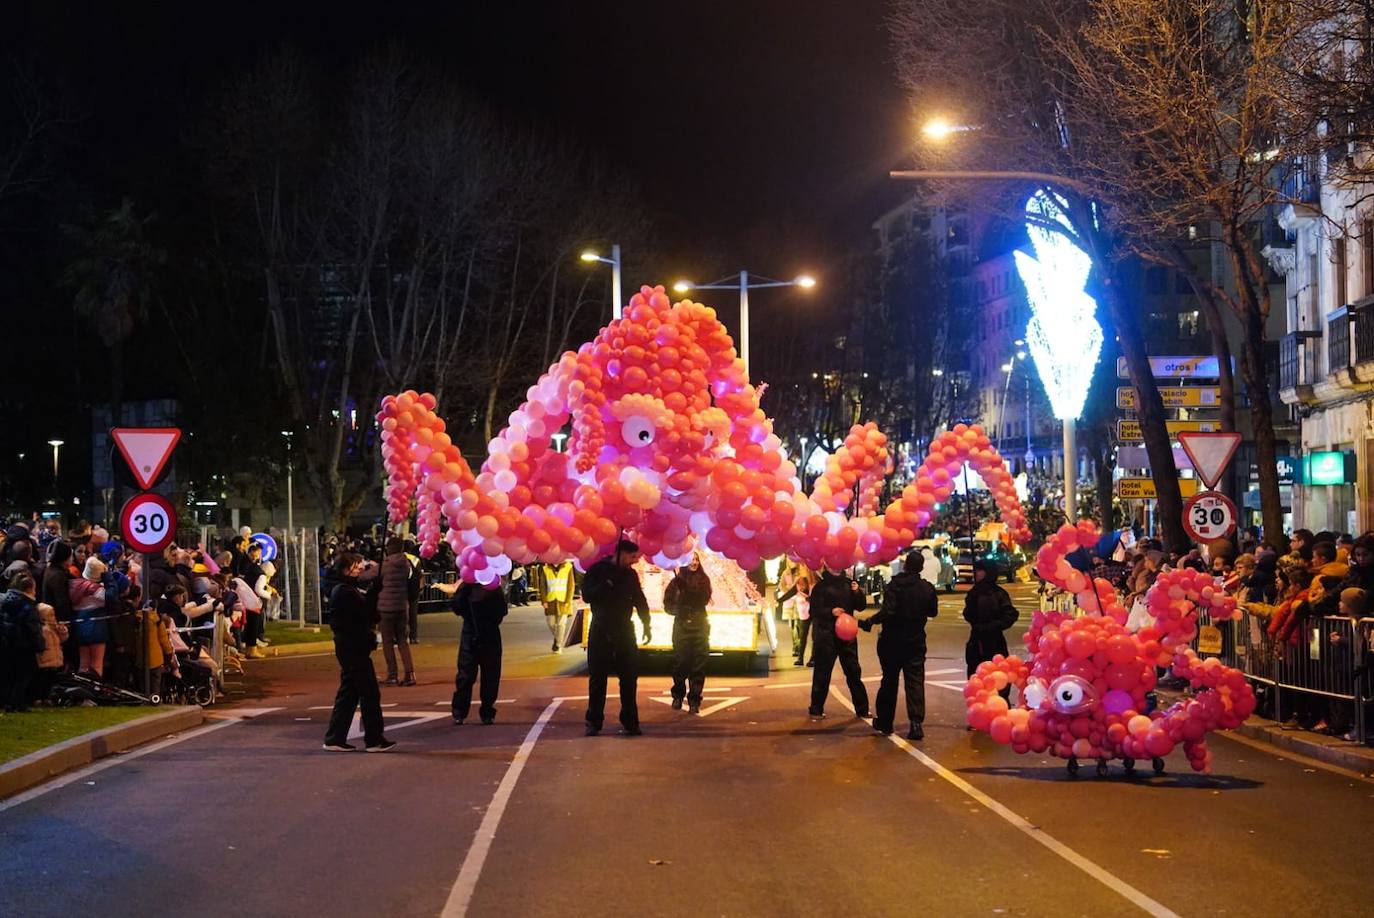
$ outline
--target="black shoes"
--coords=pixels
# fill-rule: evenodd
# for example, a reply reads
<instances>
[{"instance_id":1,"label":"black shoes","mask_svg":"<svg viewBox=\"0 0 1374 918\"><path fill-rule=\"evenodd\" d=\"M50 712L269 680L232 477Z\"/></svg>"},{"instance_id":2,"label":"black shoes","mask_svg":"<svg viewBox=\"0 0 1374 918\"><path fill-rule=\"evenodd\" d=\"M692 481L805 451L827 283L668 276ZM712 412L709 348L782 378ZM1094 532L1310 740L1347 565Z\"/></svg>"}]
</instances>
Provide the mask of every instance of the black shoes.
<instances>
[{"instance_id":1,"label":"black shoes","mask_svg":"<svg viewBox=\"0 0 1374 918\"><path fill-rule=\"evenodd\" d=\"M551 650L556 653L559 652L560 648L559 643L553 640Z\"/></svg>"},{"instance_id":2,"label":"black shoes","mask_svg":"<svg viewBox=\"0 0 1374 918\"><path fill-rule=\"evenodd\" d=\"M671 708L675 710L681 710L683 706L683 700L680 698L673 698L671 704Z\"/></svg>"},{"instance_id":3,"label":"black shoes","mask_svg":"<svg viewBox=\"0 0 1374 918\"><path fill-rule=\"evenodd\" d=\"M627 736L638 736L642 735L642 729L637 725L629 726L623 727L623 733Z\"/></svg>"},{"instance_id":4,"label":"black shoes","mask_svg":"<svg viewBox=\"0 0 1374 918\"><path fill-rule=\"evenodd\" d=\"M383 685L388 686L396 686L400 684L396 676L387 676L383 684Z\"/></svg>"},{"instance_id":5,"label":"black shoes","mask_svg":"<svg viewBox=\"0 0 1374 918\"><path fill-rule=\"evenodd\" d=\"M417 683L413 673L409 673L397 684L400 686L415 686Z\"/></svg>"},{"instance_id":6,"label":"black shoes","mask_svg":"<svg viewBox=\"0 0 1374 918\"><path fill-rule=\"evenodd\" d=\"M455 726L460 726L464 724L466 718L455 716L453 718L453 722Z\"/></svg>"},{"instance_id":7,"label":"black shoes","mask_svg":"<svg viewBox=\"0 0 1374 918\"><path fill-rule=\"evenodd\" d=\"M348 752L355 751L356 747L345 742L324 742L323 749L327 751L342 752Z\"/></svg>"},{"instance_id":8,"label":"black shoes","mask_svg":"<svg viewBox=\"0 0 1374 918\"><path fill-rule=\"evenodd\" d=\"M864 711L862 712L856 712L856 716L860 719L867 720L871 718L871 711Z\"/></svg>"},{"instance_id":9,"label":"black shoes","mask_svg":"<svg viewBox=\"0 0 1374 918\"><path fill-rule=\"evenodd\" d=\"M370 753L383 753L389 751L397 745L396 741L391 741L387 739L383 739L378 743L374 745L370 745L366 746L365 752Z\"/></svg>"},{"instance_id":10,"label":"black shoes","mask_svg":"<svg viewBox=\"0 0 1374 918\"><path fill-rule=\"evenodd\" d=\"M873 729L878 733L885 736L890 736L893 732L893 728L890 726L882 726L875 720L872 725Z\"/></svg>"},{"instance_id":11,"label":"black shoes","mask_svg":"<svg viewBox=\"0 0 1374 918\"><path fill-rule=\"evenodd\" d=\"M482 716L481 721L483 725L492 725L494 722L494 717Z\"/></svg>"},{"instance_id":12,"label":"black shoes","mask_svg":"<svg viewBox=\"0 0 1374 918\"><path fill-rule=\"evenodd\" d=\"M808 711L809 716L816 719L820 719L826 716L824 711L813 708L809 708Z\"/></svg>"},{"instance_id":13,"label":"black shoes","mask_svg":"<svg viewBox=\"0 0 1374 918\"><path fill-rule=\"evenodd\" d=\"M698 715L700 712L700 702L692 702L689 707L689 713L693 715Z\"/></svg>"},{"instance_id":14,"label":"black shoes","mask_svg":"<svg viewBox=\"0 0 1374 918\"><path fill-rule=\"evenodd\" d=\"M586 726L585 731L585 735L589 737L596 736L600 733L600 727L589 723Z\"/></svg>"},{"instance_id":15,"label":"black shoes","mask_svg":"<svg viewBox=\"0 0 1374 918\"><path fill-rule=\"evenodd\" d=\"M910 729L906 737L908 740L917 741L922 740L924 736L923 730L920 725L913 725Z\"/></svg>"}]
</instances>

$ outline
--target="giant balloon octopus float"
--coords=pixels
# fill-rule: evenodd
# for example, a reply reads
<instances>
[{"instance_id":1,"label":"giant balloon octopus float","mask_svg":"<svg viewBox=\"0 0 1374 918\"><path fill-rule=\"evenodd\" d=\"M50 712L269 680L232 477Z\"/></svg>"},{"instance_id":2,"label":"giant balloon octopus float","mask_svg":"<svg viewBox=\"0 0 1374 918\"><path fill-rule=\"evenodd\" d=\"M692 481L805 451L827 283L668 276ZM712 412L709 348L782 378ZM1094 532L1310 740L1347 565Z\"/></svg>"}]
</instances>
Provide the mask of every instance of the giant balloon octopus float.
<instances>
[{"instance_id":1,"label":"giant balloon octopus float","mask_svg":"<svg viewBox=\"0 0 1374 918\"><path fill-rule=\"evenodd\" d=\"M968 724L1021 753L1050 753L1068 760L1069 774L1077 774L1079 759L1096 759L1098 775L1107 774L1107 761L1120 757L1129 775L1136 760L1151 759L1156 774L1164 770L1164 758L1180 743L1193 769L1210 774L1212 757L1204 739L1207 731L1238 727L1255 709L1255 695L1242 673L1214 658L1200 659L1190 647L1199 607L1214 620L1230 620L1238 614L1237 606L1210 575L1187 568L1163 572L1145 596L1151 622L1133 633L1126 628L1128 615L1109 582L1091 577L1070 565L1069 554L1098 543L1099 532L1084 520L1076 526L1065 525L1039 550L1035 570L1042 578L1075 595L1081 616L1063 612L1036 612L1025 638L1028 658L998 656L979 665L964 687ZM1190 683L1196 694L1163 710L1148 710L1147 695L1155 686L1157 665ZM1010 684L1019 688L1019 703L1013 708L997 693Z\"/></svg>"},{"instance_id":2,"label":"giant balloon octopus float","mask_svg":"<svg viewBox=\"0 0 1374 918\"><path fill-rule=\"evenodd\" d=\"M526 399L495 438L477 475L446 432L432 395L410 391L385 398L378 414L390 520L395 524L407 519L414 498L422 555L436 551L443 521L463 579L494 588L514 562L573 560L582 568L611 553L622 532L636 540L646 556L662 568L681 565L699 544L750 569L762 559L787 554L814 568L840 569L890 560L913 541L951 491L966 460L990 488L1011 537L1021 543L1030 537L1011 475L981 429L960 424L936 438L915 477L887 507L879 508L884 479L894 466L885 437L873 424L854 425L808 496L760 404L762 389L751 385L729 335L710 307L687 300L671 304L662 287L644 287L594 340L563 356L528 390ZM550 444L571 419L566 452Z\"/></svg>"}]
</instances>

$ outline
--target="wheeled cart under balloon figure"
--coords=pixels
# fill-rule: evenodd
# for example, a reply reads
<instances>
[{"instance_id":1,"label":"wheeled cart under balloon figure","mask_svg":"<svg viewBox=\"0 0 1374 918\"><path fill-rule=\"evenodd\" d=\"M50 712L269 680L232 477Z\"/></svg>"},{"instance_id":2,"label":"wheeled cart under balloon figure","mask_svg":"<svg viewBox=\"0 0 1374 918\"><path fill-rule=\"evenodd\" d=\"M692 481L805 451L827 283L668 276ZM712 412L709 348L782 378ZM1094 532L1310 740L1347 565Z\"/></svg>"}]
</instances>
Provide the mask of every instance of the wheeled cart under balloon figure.
<instances>
[{"instance_id":1,"label":"wheeled cart under balloon figure","mask_svg":"<svg viewBox=\"0 0 1374 918\"><path fill-rule=\"evenodd\" d=\"M969 725L1020 752L1049 753L1068 760L1068 774L1077 775L1080 760L1096 760L1098 776L1106 775L1109 760L1121 758L1129 775L1138 761L1150 759L1156 774L1164 770L1164 757L1181 744L1194 770L1210 773L1212 760L1204 734L1240 725L1255 709L1255 695L1244 674L1214 658L1200 659L1189 645L1196 633L1196 610L1202 606L1215 622L1236 617L1237 604L1209 574L1188 569L1165 571L1145 597L1152 621L1134 633L1126 629L1127 614L1110 584L1071 567L1067 555L1096 544L1100 534L1087 522L1062 527L1038 552L1036 571L1042 578L1076 595L1079 615L1059 611L1037 612L1026 636L1027 658L999 656L980 665L964 687ZM1157 665L1188 682L1195 694L1163 710L1150 710L1146 695L1155 689ZM1011 684L1020 690L1018 705L1013 707L997 693Z\"/></svg>"}]
</instances>

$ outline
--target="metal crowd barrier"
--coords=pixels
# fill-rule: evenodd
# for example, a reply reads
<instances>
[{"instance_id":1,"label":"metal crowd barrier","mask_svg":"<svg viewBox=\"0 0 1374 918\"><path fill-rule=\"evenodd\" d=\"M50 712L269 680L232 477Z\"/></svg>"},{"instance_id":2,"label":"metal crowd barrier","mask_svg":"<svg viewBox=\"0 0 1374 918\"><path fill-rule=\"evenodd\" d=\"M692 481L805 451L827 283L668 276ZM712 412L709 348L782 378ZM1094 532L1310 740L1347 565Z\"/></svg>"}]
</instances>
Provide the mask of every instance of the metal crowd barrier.
<instances>
[{"instance_id":1,"label":"metal crowd barrier","mask_svg":"<svg viewBox=\"0 0 1374 918\"><path fill-rule=\"evenodd\" d=\"M450 570L441 572L425 571L421 573L421 585L417 605L417 609L419 613L438 611L446 607L451 597L435 587L435 583L451 584L457 581L459 575L457 571Z\"/></svg>"}]
</instances>

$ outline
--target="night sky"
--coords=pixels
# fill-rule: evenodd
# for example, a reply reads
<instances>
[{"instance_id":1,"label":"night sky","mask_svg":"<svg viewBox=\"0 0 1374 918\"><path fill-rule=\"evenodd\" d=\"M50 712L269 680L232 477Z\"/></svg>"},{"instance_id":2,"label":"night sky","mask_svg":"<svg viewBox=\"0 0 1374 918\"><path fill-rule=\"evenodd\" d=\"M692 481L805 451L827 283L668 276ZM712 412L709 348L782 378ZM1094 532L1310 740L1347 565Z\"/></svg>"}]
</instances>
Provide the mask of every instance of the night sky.
<instances>
[{"instance_id":1,"label":"night sky","mask_svg":"<svg viewBox=\"0 0 1374 918\"><path fill-rule=\"evenodd\" d=\"M328 69L343 73L369 50L392 38L450 71L479 98L510 118L572 136L636 185L657 230L655 271L706 281L741 268L785 278L807 269L823 278L848 247L868 245L868 225L907 191L884 177L912 135L906 102L892 75L881 0L717 0L690 3L625 0L493 1L443 3L35 3L12 9L5 42L9 53L31 56L65 83L67 95L87 113L80 129L93 193L114 203L125 193L150 202L176 192L164 184L181 181L179 144L208 96L265 49L279 43L296 47ZM619 240L626 251L627 286L649 279L635 275L635 240Z\"/></svg>"}]
</instances>

